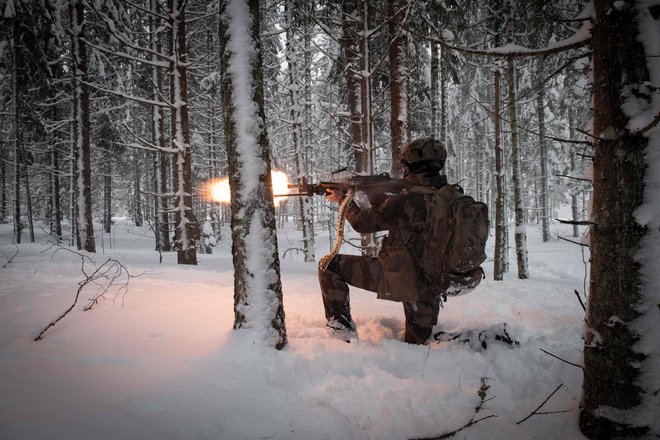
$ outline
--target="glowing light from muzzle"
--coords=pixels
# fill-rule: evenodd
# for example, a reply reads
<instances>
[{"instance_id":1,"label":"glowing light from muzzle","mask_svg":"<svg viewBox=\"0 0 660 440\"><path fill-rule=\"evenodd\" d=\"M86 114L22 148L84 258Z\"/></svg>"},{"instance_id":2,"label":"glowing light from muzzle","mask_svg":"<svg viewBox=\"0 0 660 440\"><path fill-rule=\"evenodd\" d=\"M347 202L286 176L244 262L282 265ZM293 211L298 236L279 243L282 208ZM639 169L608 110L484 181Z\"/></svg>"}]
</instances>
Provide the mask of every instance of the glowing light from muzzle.
<instances>
[{"instance_id":1,"label":"glowing light from muzzle","mask_svg":"<svg viewBox=\"0 0 660 440\"><path fill-rule=\"evenodd\" d=\"M204 200L208 202L214 202L228 204L231 202L231 197L228 176L215 179L211 179L204 184L201 190L201 194ZM285 194L289 192L288 185L288 177L284 172L278 171L272 171L271 175L273 186L273 194ZM277 207L286 197L275 197L273 201Z\"/></svg>"}]
</instances>

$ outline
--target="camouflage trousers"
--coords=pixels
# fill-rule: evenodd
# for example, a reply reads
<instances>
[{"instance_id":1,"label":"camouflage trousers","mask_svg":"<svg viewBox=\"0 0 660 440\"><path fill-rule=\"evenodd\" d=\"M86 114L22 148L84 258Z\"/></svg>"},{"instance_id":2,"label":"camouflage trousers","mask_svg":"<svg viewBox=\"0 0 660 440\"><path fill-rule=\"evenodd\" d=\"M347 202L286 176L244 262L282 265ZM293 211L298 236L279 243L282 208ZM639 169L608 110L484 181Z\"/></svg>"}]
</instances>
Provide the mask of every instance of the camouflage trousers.
<instances>
[{"instance_id":1,"label":"camouflage trousers","mask_svg":"<svg viewBox=\"0 0 660 440\"><path fill-rule=\"evenodd\" d=\"M333 320L348 327L354 327L350 308L349 285L374 292L384 291L384 279L379 258L339 254L330 263L325 271L318 270L318 275L327 321ZM412 302L402 302L406 322L404 339L406 343L419 344L425 344L431 335L433 327L437 322L440 302L436 295L430 290L419 293L420 300Z\"/></svg>"}]
</instances>

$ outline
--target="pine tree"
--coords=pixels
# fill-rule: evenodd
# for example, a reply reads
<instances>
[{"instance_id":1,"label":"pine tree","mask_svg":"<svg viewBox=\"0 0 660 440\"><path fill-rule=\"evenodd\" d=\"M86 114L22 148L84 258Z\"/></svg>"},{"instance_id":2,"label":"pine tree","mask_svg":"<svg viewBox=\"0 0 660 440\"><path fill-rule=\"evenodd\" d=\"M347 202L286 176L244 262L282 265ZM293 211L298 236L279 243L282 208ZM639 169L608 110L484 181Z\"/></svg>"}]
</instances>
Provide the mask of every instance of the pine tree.
<instances>
[{"instance_id":1,"label":"pine tree","mask_svg":"<svg viewBox=\"0 0 660 440\"><path fill-rule=\"evenodd\" d=\"M222 100L230 181L231 203L232 252L234 268L234 305L235 315L234 328L251 330L262 340L278 349L283 348L287 342L282 295L271 176L271 161L265 121L260 39L259 0L220 0L220 25Z\"/></svg>"},{"instance_id":2,"label":"pine tree","mask_svg":"<svg viewBox=\"0 0 660 440\"><path fill-rule=\"evenodd\" d=\"M657 255L658 223L648 224L635 214L643 203L649 177L649 162L652 150L658 148L660 136L657 116L638 128L635 119L653 102L649 84L659 78L649 78L646 56L657 56L650 47L645 48L639 41L646 41L649 47L658 41L658 18L646 3L629 1L619 7L612 7L611 2L595 1L595 22L592 30L594 134L593 191L591 218L594 225L590 230L591 258L590 290L588 300L584 354L584 378L580 417L580 425L583 432L591 439L651 439L660 437L660 426L657 413L660 361L658 346L658 307L660 295L651 275L657 278ZM652 115L658 112L651 107Z\"/></svg>"}]
</instances>

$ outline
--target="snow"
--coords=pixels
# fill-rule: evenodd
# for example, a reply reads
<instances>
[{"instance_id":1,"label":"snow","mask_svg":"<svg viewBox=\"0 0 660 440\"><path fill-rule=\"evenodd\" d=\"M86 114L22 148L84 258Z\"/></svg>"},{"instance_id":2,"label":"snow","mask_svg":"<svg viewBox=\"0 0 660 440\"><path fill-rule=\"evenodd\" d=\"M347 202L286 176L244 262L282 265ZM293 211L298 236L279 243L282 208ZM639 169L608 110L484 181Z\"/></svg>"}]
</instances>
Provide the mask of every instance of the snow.
<instances>
[{"instance_id":1,"label":"snow","mask_svg":"<svg viewBox=\"0 0 660 440\"><path fill-rule=\"evenodd\" d=\"M289 345L280 352L255 339L257 332L233 329L233 272L229 240L220 240L212 255L198 254L199 266L176 265L176 253L165 253L160 265L151 232L116 218L112 235L115 247L91 256L99 266L109 257L117 258L134 275L125 294L112 289L91 311L83 311L84 301L37 342L32 340L43 327L70 306L81 278L81 258L63 250L53 256L42 234L36 244L22 244L10 264L6 262L17 250L11 243L11 225L0 225L0 268L0 312L0 436L3 440L128 439L399 439L437 436L465 425L474 414L482 377L488 386L484 408L476 417L495 416L463 430L456 438L485 439L582 439L577 422L582 370L543 353L541 349L572 362L580 362L582 343L583 312L573 292L584 288L584 249L561 240L542 243L539 229L528 227L530 280L519 280L510 272L501 283L492 281L492 259L486 263L487 279L470 295L450 299L441 310L437 330L457 331L489 328L505 321L520 344L516 348L490 339L486 351L455 341L418 346L401 343L404 323L401 304L375 299L375 294L352 289L352 307L360 338L348 344L331 337L326 330L314 263L305 263L302 256L289 252L282 262L282 278ZM280 255L302 239L294 224L279 231ZM535 416L518 425L560 385L564 384L540 411L568 411ZM553 234L570 235L571 227L553 225ZM315 243L329 244L327 235L319 234ZM85 300L98 293L93 289L82 293ZM328 253L326 248L316 248L316 256ZM98 243L111 242L97 235Z\"/></svg>"}]
</instances>

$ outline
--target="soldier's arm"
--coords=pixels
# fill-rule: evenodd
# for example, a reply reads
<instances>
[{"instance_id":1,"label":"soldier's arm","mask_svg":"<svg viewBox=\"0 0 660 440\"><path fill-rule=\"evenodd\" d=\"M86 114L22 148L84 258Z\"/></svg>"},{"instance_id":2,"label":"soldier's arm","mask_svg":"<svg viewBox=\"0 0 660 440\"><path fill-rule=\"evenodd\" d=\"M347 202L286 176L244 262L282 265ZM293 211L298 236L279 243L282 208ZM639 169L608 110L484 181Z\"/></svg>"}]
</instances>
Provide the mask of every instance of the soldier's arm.
<instances>
[{"instance_id":1,"label":"soldier's arm","mask_svg":"<svg viewBox=\"0 0 660 440\"><path fill-rule=\"evenodd\" d=\"M356 232L363 233L370 233L379 231L388 230L396 226L397 221L403 214L403 210L405 201L405 197L401 195L397 195L386 198L381 204L372 206L361 210L355 202L351 202L346 211L346 218Z\"/></svg>"}]
</instances>

